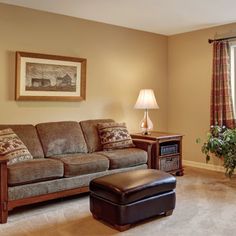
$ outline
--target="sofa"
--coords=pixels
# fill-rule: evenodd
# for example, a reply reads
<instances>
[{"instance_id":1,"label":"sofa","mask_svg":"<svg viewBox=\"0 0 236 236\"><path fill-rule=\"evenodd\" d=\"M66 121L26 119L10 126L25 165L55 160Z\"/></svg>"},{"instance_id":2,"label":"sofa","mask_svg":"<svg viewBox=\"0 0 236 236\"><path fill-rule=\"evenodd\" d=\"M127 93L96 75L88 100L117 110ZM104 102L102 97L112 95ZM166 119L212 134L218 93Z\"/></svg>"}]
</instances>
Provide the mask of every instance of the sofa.
<instances>
[{"instance_id":1,"label":"sofa","mask_svg":"<svg viewBox=\"0 0 236 236\"><path fill-rule=\"evenodd\" d=\"M28 124L8 125L0 125L0 131L8 128L12 129L16 135L20 138L30 153L33 157L33 159L15 163L8 166L8 159L0 155L0 223L6 223L9 211L16 207L73 195L89 191L88 187L91 180L97 177L115 173L138 169L145 169L150 167L151 152L153 141L133 139L134 147L122 148L111 150L103 150L97 127L98 124L103 123L115 122L111 119L99 119L101 120L67 121L42 123L35 125Z\"/></svg>"}]
</instances>

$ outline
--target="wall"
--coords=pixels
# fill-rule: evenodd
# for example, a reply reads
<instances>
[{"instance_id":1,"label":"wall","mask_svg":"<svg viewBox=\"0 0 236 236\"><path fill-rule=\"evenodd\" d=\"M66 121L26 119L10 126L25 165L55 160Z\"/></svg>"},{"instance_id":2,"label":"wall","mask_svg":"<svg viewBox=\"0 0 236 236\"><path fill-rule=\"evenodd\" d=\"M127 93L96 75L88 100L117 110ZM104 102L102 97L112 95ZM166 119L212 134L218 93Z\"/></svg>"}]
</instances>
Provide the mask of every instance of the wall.
<instances>
[{"instance_id":1,"label":"wall","mask_svg":"<svg viewBox=\"0 0 236 236\"><path fill-rule=\"evenodd\" d=\"M150 112L155 127L161 130L167 130L167 37L155 34L84 20L8 5L0 4L0 27L1 31L0 56L0 105L1 109L0 118L0 123L36 123L49 121L68 120L80 120L98 118L113 118L118 121L126 121L130 130L137 130L144 111L132 109L141 88L153 88L155 92L160 109ZM87 97L85 102L27 102L14 100L15 74L15 51L22 51L69 56L87 58Z\"/></svg>"},{"instance_id":2,"label":"wall","mask_svg":"<svg viewBox=\"0 0 236 236\"><path fill-rule=\"evenodd\" d=\"M208 44L208 38L214 38L215 34L224 35L236 30L236 23L167 37L155 34L69 17L18 7L0 4L0 27L1 31L0 56L0 123L34 123L62 120L79 120L110 117L120 121L126 121L131 132L138 129L139 123L143 115L143 111L133 109L140 88L153 88L155 92L160 109L151 111L150 115L156 129L164 131L177 132L184 134L183 156L185 160L205 163L204 157L201 153L199 144L194 141L199 137L204 141L209 127L209 117L211 77L212 45ZM80 102L26 102L14 100L15 74L15 51L23 51L79 57L87 58L87 96L86 101ZM213 164L219 164L218 160L214 160Z\"/></svg>"},{"instance_id":3,"label":"wall","mask_svg":"<svg viewBox=\"0 0 236 236\"><path fill-rule=\"evenodd\" d=\"M207 43L209 38L214 38L215 35L226 35L236 31L236 23L222 26L172 36L168 38L168 122L168 131L184 133L183 155L185 160L200 162L206 162L201 152L201 145L196 144L196 138L201 138L202 142L206 139L206 133L209 129L210 119L210 96L211 84L212 62L212 45ZM220 164L219 160L213 159L211 164Z\"/></svg>"}]
</instances>

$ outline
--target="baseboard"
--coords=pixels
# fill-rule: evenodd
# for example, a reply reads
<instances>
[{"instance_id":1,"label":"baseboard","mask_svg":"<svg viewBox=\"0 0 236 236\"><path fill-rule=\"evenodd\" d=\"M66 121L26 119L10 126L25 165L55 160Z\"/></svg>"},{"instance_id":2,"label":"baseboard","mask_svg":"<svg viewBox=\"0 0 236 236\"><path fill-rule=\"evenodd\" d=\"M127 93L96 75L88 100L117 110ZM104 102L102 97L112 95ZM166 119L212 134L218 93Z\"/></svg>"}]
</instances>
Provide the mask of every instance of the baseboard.
<instances>
[{"instance_id":1,"label":"baseboard","mask_svg":"<svg viewBox=\"0 0 236 236\"><path fill-rule=\"evenodd\" d=\"M225 172L225 170L223 166L221 166L210 164L198 162L193 161L183 160L183 165L199 168L210 170L221 172Z\"/></svg>"}]
</instances>

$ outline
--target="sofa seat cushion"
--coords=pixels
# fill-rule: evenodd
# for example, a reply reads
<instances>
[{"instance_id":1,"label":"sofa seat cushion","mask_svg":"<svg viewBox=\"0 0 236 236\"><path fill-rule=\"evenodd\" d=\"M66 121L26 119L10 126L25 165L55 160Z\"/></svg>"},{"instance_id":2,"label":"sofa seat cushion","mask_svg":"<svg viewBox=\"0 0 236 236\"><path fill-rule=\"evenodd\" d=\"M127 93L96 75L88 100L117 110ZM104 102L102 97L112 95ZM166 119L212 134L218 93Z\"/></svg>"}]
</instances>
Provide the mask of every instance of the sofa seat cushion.
<instances>
[{"instance_id":1,"label":"sofa seat cushion","mask_svg":"<svg viewBox=\"0 0 236 236\"><path fill-rule=\"evenodd\" d=\"M53 122L43 123L36 125L36 128L38 132L40 140L41 140L42 146L46 157L57 155L73 153L85 153L87 152L87 148L83 134L80 126L78 122L70 121L64 121L62 122Z\"/></svg>"},{"instance_id":2,"label":"sofa seat cushion","mask_svg":"<svg viewBox=\"0 0 236 236\"><path fill-rule=\"evenodd\" d=\"M103 151L98 153L105 155L108 159L109 159L110 163L109 169L114 169L130 167L147 163L147 153L143 150L135 148L127 148L123 149L120 149L108 151Z\"/></svg>"},{"instance_id":3,"label":"sofa seat cushion","mask_svg":"<svg viewBox=\"0 0 236 236\"><path fill-rule=\"evenodd\" d=\"M63 177L64 167L63 169L63 164L61 161L52 159L35 159L27 161L18 163L11 165L8 166L8 185L11 186L26 184L49 180Z\"/></svg>"},{"instance_id":4,"label":"sofa seat cushion","mask_svg":"<svg viewBox=\"0 0 236 236\"><path fill-rule=\"evenodd\" d=\"M109 166L109 162L108 158L104 157L103 155L95 154L82 154L78 153L76 154L71 154L51 157L51 158L58 159L63 162L64 166L64 177L70 177L87 174L99 172L108 170Z\"/></svg>"}]
</instances>

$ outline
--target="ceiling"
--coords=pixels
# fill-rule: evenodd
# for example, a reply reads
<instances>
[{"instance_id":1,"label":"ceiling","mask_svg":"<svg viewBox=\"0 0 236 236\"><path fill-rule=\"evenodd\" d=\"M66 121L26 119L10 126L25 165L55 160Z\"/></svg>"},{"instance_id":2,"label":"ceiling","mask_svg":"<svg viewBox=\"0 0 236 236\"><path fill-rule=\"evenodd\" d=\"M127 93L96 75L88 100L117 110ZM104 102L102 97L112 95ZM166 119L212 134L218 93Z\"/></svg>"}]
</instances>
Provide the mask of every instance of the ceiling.
<instances>
[{"instance_id":1,"label":"ceiling","mask_svg":"<svg viewBox=\"0 0 236 236\"><path fill-rule=\"evenodd\" d=\"M66 15L116 25L166 35L171 35L210 27L229 23L236 22L236 15L235 11L236 7L236 0L0 0L0 2L15 5L22 6L34 9Z\"/></svg>"}]
</instances>

